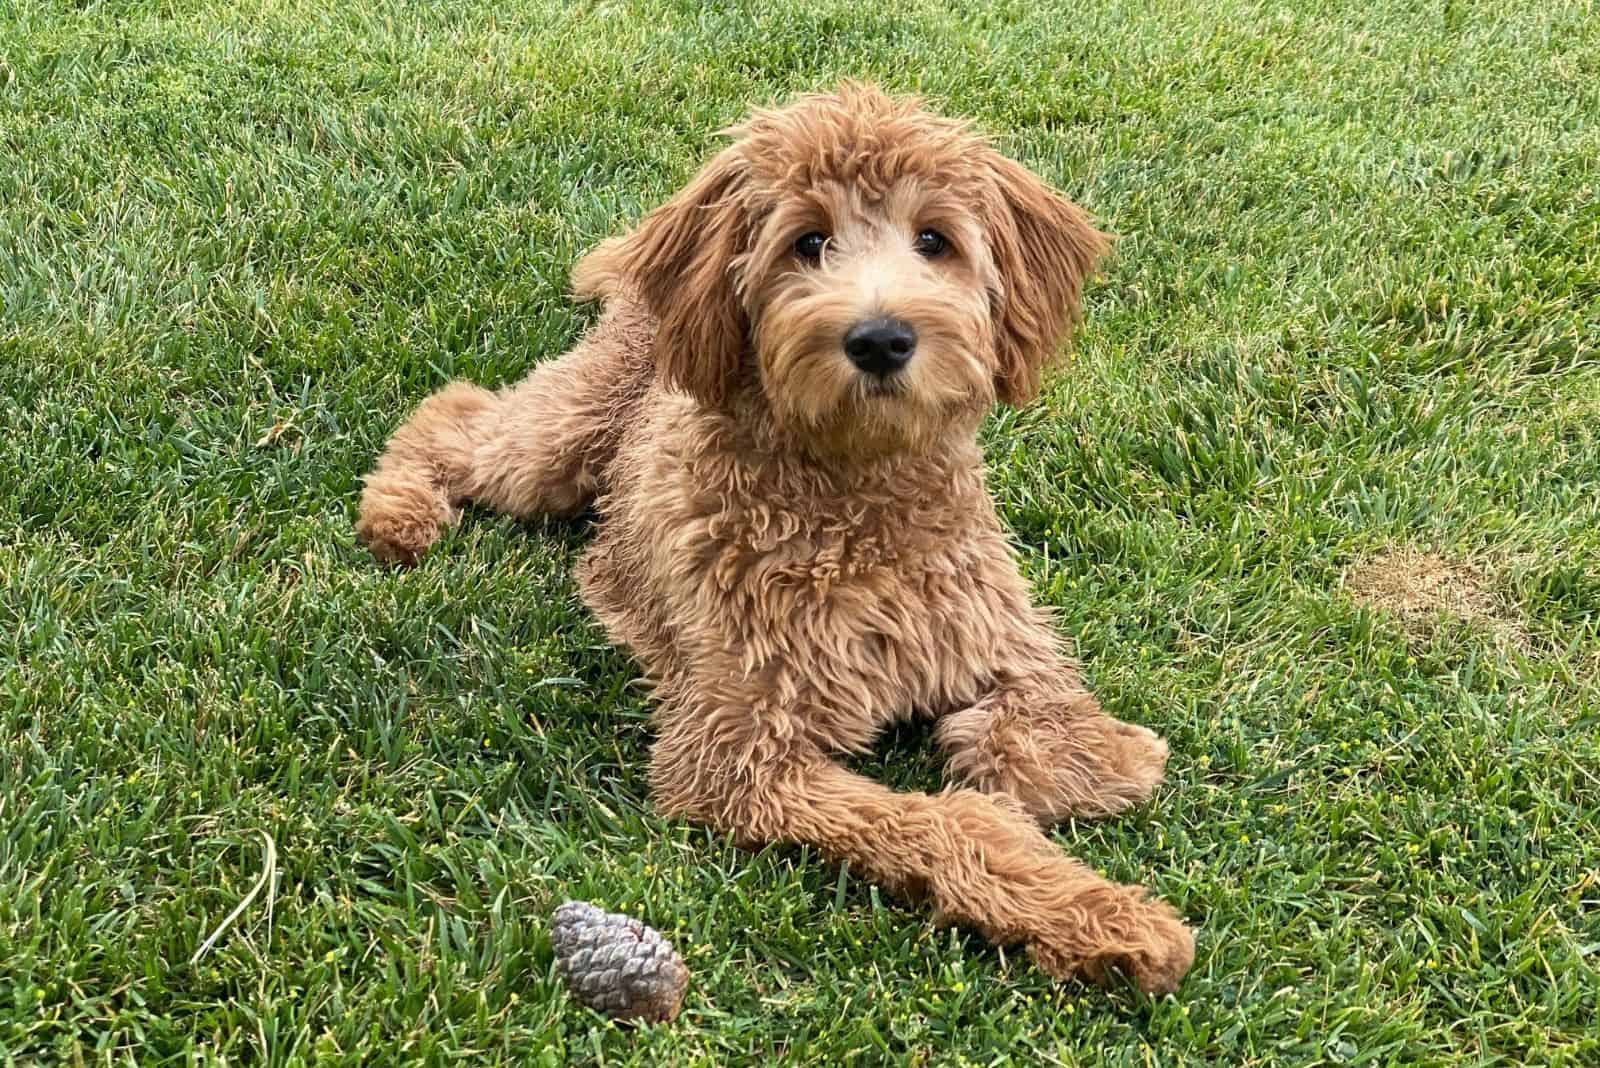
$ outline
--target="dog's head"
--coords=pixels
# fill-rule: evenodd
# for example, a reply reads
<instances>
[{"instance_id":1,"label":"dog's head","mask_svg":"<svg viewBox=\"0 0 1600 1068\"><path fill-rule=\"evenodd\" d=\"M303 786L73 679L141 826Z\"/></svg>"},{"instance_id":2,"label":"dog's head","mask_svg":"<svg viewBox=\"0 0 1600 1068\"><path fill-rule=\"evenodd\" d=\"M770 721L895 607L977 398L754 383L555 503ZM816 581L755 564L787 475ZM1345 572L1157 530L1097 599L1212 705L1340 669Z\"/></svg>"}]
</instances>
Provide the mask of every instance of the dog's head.
<instances>
[{"instance_id":1,"label":"dog's head","mask_svg":"<svg viewBox=\"0 0 1600 1068\"><path fill-rule=\"evenodd\" d=\"M872 454L925 447L958 427L966 432L995 400L1018 406L1037 394L1042 372L1076 319L1082 285L1107 242L1079 209L964 126L868 87L848 85L831 94L805 97L781 109L756 112L686 188L625 236L603 243L575 267L574 288L585 297L631 292L643 299L660 322L655 354L659 374L709 405L722 405L741 383L755 383L777 421L821 450Z\"/></svg>"}]
</instances>

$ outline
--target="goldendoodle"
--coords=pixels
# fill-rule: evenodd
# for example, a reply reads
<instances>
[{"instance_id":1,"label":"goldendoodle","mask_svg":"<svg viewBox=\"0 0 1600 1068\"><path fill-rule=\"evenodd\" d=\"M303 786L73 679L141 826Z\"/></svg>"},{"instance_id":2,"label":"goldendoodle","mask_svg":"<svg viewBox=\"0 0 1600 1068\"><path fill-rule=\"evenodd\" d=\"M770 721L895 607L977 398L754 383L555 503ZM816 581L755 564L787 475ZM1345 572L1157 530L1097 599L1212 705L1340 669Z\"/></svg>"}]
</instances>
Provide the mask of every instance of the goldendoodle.
<instances>
[{"instance_id":1,"label":"goldendoodle","mask_svg":"<svg viewBox=\"0 0 1600 1068\"><path fill-rule=\"evenodd\" d=\"M604 301L601 319L573 350L498 393L456 382L424 402L393 436L362 493L358 533L380 560L414 563L469 502L522 517L598 512L598 532L578 571L583 599L654 680L659 703L649 779L660 811L705 822L744 843L803 842L1003 944L1021 943L1048 974L1100 980L1119 969L1150 993L1173 990L1193 960L1193 936L1168 906L1064 857L1038 824L1113 814L1148 797L1161 779L1168 748L1152 731L1107 716L1083 685L1047 613L1034 607L986 488L976 431L993 403L1026 404L1076 320L1082 286L1107 242L1080 210L967 127L867 86L849 85L753 115L687 187L624 236L603 242L574 267L576 294ZM931 717L959 787L931 794L895 792L846 769L838 758L866 750L886 726L913 716Z\"/></svg>"}]
</instances>

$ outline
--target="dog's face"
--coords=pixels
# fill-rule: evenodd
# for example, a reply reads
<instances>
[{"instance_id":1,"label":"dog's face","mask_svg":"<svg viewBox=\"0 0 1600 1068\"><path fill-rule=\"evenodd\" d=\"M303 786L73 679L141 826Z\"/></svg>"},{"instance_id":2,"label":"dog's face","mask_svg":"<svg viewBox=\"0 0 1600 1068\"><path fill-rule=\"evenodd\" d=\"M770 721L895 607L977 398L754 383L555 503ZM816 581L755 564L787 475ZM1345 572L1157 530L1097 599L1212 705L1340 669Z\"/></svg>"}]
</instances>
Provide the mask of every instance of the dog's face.
<instances>
[{"instance_id":1,"label":"dog's face","mask_svg":"<svg viewBox=\"0 0 1600 1068\"><path fill-rule=\"evenodd\" d=\"M647 302L660 322L655 361L665 380L719 406L741 382L755 381L775 420L819 450L844 456L924 449L952 432L968 433L996 399L1019 405L1036 394L1044 365L1059 349L1076 315L1081 287L1106 242L1079 210L961 125L864 87L848 87L754 115L682 193L647 217L632 234L602 244L574 270L575 289L590 297L632 291Z\"/></svg>"}]
</instances>

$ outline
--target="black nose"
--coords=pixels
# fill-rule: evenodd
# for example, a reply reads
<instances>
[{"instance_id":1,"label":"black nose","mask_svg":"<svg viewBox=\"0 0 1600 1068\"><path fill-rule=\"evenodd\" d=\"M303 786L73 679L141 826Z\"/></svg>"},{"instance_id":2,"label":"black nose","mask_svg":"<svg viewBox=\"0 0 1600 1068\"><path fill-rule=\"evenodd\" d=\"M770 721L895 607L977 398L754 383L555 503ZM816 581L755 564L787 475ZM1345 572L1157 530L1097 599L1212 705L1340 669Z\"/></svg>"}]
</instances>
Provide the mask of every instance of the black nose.
<instances>
[{"instance_id":1,"label":"black nose","mask_svg":"<svg viewBox=\"0 0 1600 1068\"><path fill-rule=\"evenodd\" d=\"M880 317L863 321L850 328L844 339L844 348L851 361L863 371L880 376L886 376L903 368L910 359L916 344L916 335L910 324L898 319Z\"/></svg>"}]
</instances>

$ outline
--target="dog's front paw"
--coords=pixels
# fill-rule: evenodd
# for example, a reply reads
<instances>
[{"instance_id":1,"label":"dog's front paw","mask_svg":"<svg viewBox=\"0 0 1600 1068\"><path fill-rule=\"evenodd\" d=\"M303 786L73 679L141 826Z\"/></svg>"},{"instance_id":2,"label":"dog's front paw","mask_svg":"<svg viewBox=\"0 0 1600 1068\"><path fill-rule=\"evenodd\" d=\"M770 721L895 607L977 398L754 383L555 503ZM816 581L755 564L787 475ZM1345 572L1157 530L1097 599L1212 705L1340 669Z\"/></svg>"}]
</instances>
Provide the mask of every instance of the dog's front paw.
<instances>
[{"instance_id":1,"label":"dog's front paw","mask_svg":"<svg viewBox=\"0 0 1600 1068\"><path fill-rule=\"evenodd\" d=\"M1028 954L1043 971L1058 979L1076 978L1107 986L1117 972L1126 975L1145 993L1155 995L1175 991L1194 960L1194 934L1165 902L1143 900L1137 888L1127 888L1131 894L1109 910L1086 910L1079 916L1071 917L1060 929L1035 936L1027 945Z\"/></svg>"},{"instance_id":2,"label":"dog's front paw","mask_svg":"<svg viewBox=\"0 0 1600 1068\"><path fill-rule=\"evenodd\" d=\"M1169 750L1165 741L1149 729L1102 715L1080 726L1080 733L1065 740L1071 745L1052 755L1052 805L1041 813L1050 822L1067 818L1090 819L1116 815L1148 799L1162 782Z\"/></svg>"},{"instance_id":3,"label":"dog's front paw","mask_svg":"<svg viewBox=\"0 0 1600 1068\"><path fill-rule=\"evenodd\" d=\"M976 706L947 715L939 726L941 743L950 751L950 773L987 793L1009 795L1038 821L1046 825L1070 818L1099 818L1114 815L1149 798L1163 778L1169 747L1157 734L1143 727L1123 722L1098 712L1064 719L1026 715L1014 708L997 710Z\"/></svg>"},{"instance_id":4,"label":"dog's front paw","mask_svg":"<svg viewBox=\"0 0 1600 1068\"><path fill-rule=\"evenodd\" d=\"M1108 718L1109 740L1105 756L1111 771L1107 778L1108 785L1115 784L1108 792L1130 805L1145 801L1163 781L1169 750L1167 743L1153 731L1141 726Z\"/></svg>"}]
</instances>

